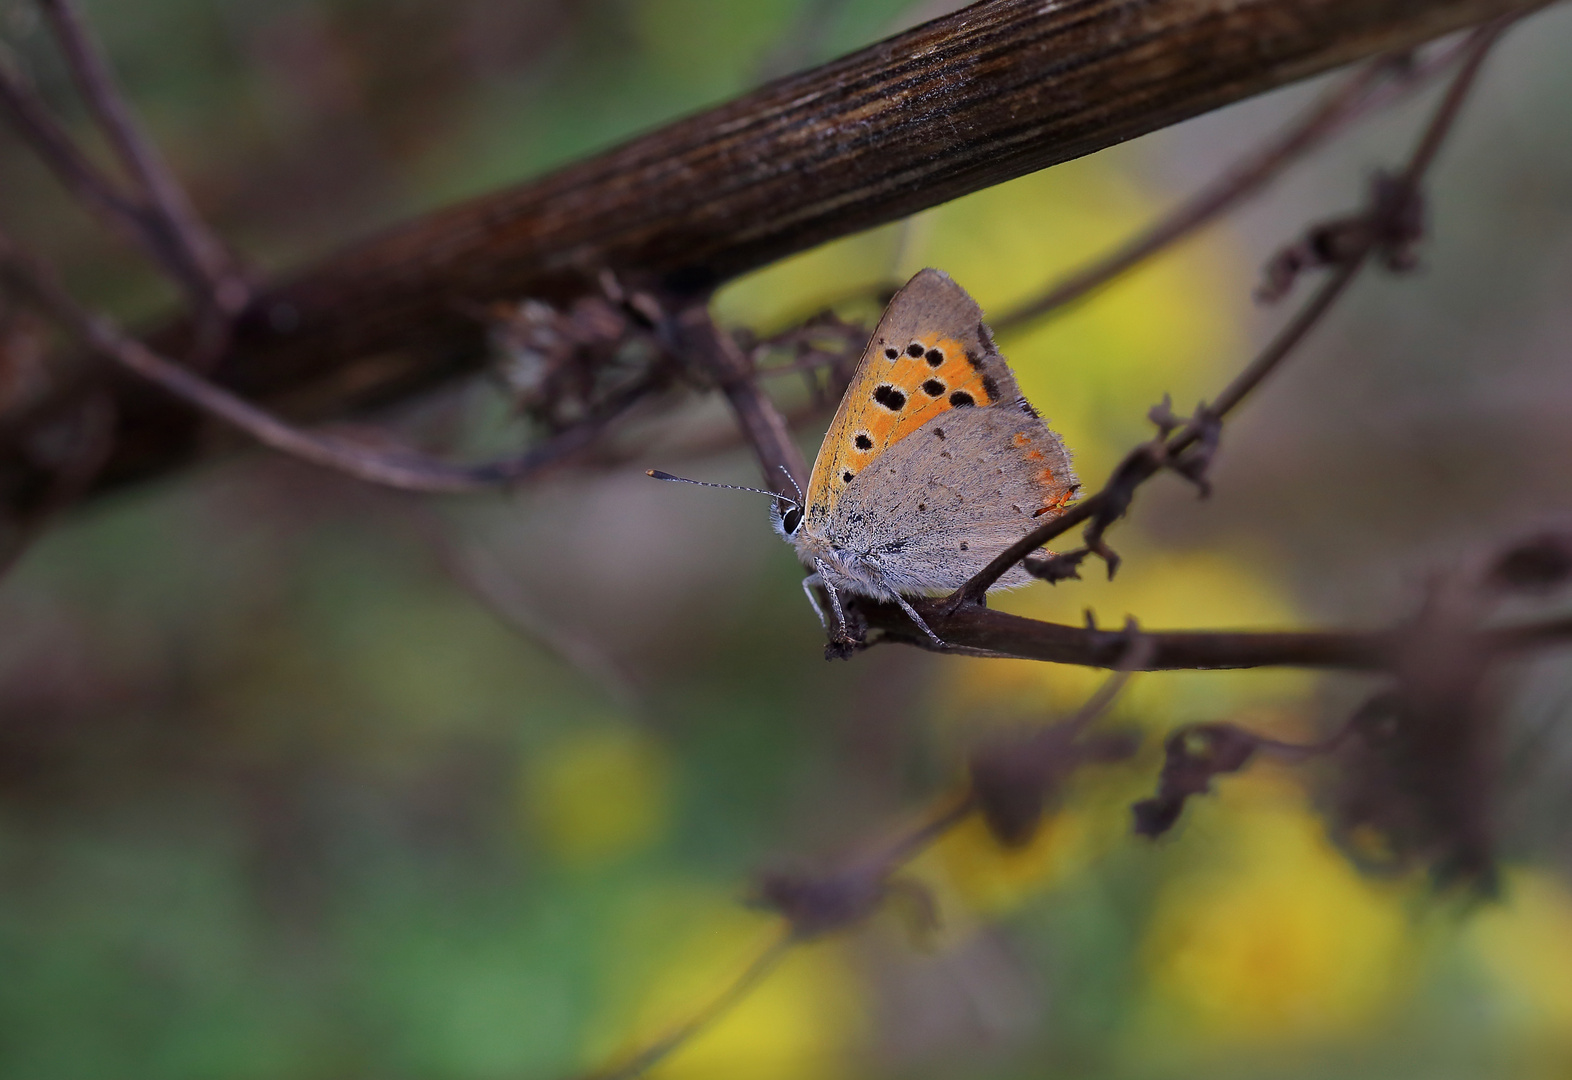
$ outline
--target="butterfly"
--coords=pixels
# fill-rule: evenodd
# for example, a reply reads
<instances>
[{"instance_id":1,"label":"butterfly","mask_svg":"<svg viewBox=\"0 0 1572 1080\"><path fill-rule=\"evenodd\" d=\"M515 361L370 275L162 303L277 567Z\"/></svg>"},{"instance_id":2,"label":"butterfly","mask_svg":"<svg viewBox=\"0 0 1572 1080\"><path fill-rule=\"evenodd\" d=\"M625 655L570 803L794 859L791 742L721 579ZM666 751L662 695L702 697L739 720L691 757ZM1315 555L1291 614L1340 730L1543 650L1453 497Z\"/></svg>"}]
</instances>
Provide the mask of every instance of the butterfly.
<instances>
[{"instance_id":1,"label":"butterfly","mask_svg":"<svg viewBox=\"0 0 1572 1080\"><path fill-rule=\"evenodd\" d=\"M976 302L944 272L925 268L893 296L861 358L818 452L806 491L796 500L776 494L771 523L811 572L802 585L822 624L830 627L814 591L821 586L829 598L840 640L848 639L842 594L895 602L940 648L946 645L906 599L952 591L1049 516L1061 513L1079 489L1066 446L1021 394L1008 363L998 350ZM1015 587L1033 580L1019 565L1004 575L994 587ZM652 471L659 479L681 479Z\"/></svg>"}]
</instances>

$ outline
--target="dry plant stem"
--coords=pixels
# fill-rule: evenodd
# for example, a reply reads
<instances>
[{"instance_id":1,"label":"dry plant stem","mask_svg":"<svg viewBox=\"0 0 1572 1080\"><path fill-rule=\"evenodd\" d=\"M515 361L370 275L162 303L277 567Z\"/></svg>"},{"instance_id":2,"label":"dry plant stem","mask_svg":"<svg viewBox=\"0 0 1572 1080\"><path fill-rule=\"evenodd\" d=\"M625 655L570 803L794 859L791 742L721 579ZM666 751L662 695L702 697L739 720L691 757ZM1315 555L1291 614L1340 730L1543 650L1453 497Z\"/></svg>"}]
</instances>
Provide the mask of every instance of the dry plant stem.
<instances>
[{"instance_id":1,"label":"dry plant stem","mask_svg":"<svg viewBox=\"0 0 1572 1080\"><path fill-rule=\"evenodd\" d=\"M1111 484L1009 547L949 598L944 611L953 616L963 605L980 603L988 588L1026 556L1078 524L1092 520L1117 498L1128 499L1131 492L1200 440L1208 424L1217 424L1293 352L1363 269L1378 242L1374 230L1368 230L1362 242L1258 356L1223 391L1213 403L1161 444L1132 452L1115 474L1127 488L1117 492ZM1447 137L1488 53L1507 24L1498 21L1473 33L1460 69L1426 127L1399 180L1404 190L1415 193Z\"/></svg>"},{"instance_id":2,"label":"dry plant stem","mask_svg":"<svg viewBox=\"0 0 1572 1080\"><path fill-rule=\"evenodd\" d=\"M118 186L103 174L80 150L9 61L0 55L0 102L9 112L13 122L46 166L50 168L67 190L89 210L99 216L110 229L134 243L146 246L149 242L142 207L119 191ZM164 253L159 252L158 257L163 262Z\"/></svg>"},{"instance_id":3,"label":"dry plant stem","mask_svg":"<svg viewBox=\"0 0 1572 1080\"><path fill-rule=\"evenodd\" d=\"M1142 631L1142 638L1151 642L1152 654L1136 670L1213 670L1276 667L1358 671L1391 671L1403 630L1382 631L1334 630L1298 631ZM1129 641L1124 631L1101 630L1035 620L969 605L944 621L944 634L951 654L1025 659L1111 669L1119 669ZM1479 634L1478 649L1511 657L1572 644L1572 619L1558 618L1493 629ZM895 604L859 603L858 609L871 628L880 630L883 640L933 649L932 643ZM914 605L932 625L943 618L938 601Z\"/></svg>"},{"instance_id":4,"label":"dry plant stem","mask_svg":"<svg viewBox=\"0 0 1572 1080\"><path fill-rule=\"evenodd\" d=\"M1376 671L1388 667L1394 638L1389 632L1330 631L1143 631L1141 636L1151 644L1151 653L1138 670L1208 670L1268 667L1294 667ZM969 605L946 617L938 602L915 605L932 626L937 618L943 620L943 635L952 653L1001 658L1006 657L1111 669L1118 668L1128 651L1129 637L1123 630L1104 630L1046 622ZM932 648L932 644L895 605L860 603L858 608L871 628L881 631L882 639ZM1529 634L1522 644L1553 644Z\"/></svg>"},{"instance_id":5,"label":"dry plant stem","mask_svg":"<svg viewBox=\"0 0 1572 1080\"><path fill-rule=\"evenodd\" d=\"M148 207L128 195L85 156L18 71L0 58L0 99L19 131L67 190L115 234L142 251L189 295L199 313L214 309L206 281L194 269L191 257L184 252L179 236L162 227ZM197 340L213 338L206 319L198 315ZM105 387L100 393L112 394L115 388Z\"/></svg>"},{"instance_id":6,"label":"dry plant stem","mask_svg":"<svg viewBox=\"0 0 1572 1080\"><path fill-rule=\"evenodd\" d=\"M182 262L182 275L199 297L231 316L243 306L249 294L225 249L196 213L186 194L150 140L142 134L107 61L72 0L38 0L49 21L88 108L126 168L142 188L156 224L169 234L166 247Z\"/></svg>"},{"instance_id":7,"label":"dry plant stem","mask_svg":"<svg viewBox=\"0 0 1572 1080\"><path fill-rule=\"evenodd\" d=\"M632 681L618 664L592 641L575 633L538 611L514 574L486 551L450 540L438 523L424 519L419 524L437 550L438 557L450 576L507 628L563 661L621 710L632 716L646 712Z\"/></svg>"},{"instance_id":8,"label":"dry plant stem","mask_svg":"<svg viewBox=\"0 0 1572 1080\"><path fill-rule=\"evenodd\" d=\"M1210 415L1217 421L1273 370L1311 330L1362 269L1369 252L1369 248L1337 269L1294 318L1224 391ZM1078 525L1094 519L1114 498L1111 486L1079 502L1063 514L1028 534L994 559L950 598L944 611L952 616L962 605L978 603L995 582L1029 554ZM1132 487L1158 474L1164 459L1170 460L1200 439L1201 427L1191 422L1154 452L1147 452L1144 460L1137 460L1133 454L1115 471Z\"/></svg>"},{"instance_id":9,"label":"dry plant stem","mask_svg":"<svg viewBox=\"0 0 1572 1080\"><path fill-rule=\"evenodd\" d=\"M1322 98L1307 114L1221 178L1113 252L1074 273L1039 296L1016 307L990 322L995 331L1001 334L1024 327L1039 318L1088 296L1162 251L1189 236L1259 192L1301 158L1353 124L1419 89L1455 63L1467 46L1455 45L1410 71L1394 73L1400 57L1381 56Z\"/></svg>"},{"instance_id":10,"label":"dry plant stem","mask_svg":"<svg viewBox=\"0 0 1572 1080\"><path fill-rule=\"evenodd\" d=\"M730 335L716 325L703 301L688 304L674 319L678 348L717 383L737 417L739 427L759 459L767 488L789 498L796 500L808 484L808 467L786 420L772 400L758 387L751 361Z\"/></svg>"},{"instance_id":11,"label":"dry plant stem","mask_svg":"<svg viewBox=\"0 0 1572 1080\"><path fill-rule=\"evenodd\" d=\"M1355 60L1413 46L1484 19L1538 7L1544 0L1097 0L1047 5L1038 0L987 0L809 72L786 78L711 111L687 118L523 187L438 213L299 272L262 291L239 322L231 349L213 368L214 380L265 407L306 400L314 417L327 417L413 395L479 368L478 328L465 322L460 304L530 296L557 303L589 292L603 270L658 280L679 293L696 293L778 258ZM179 467L200 451L200 420L158 398L112 382L120 418L117 447L99 482L107 488ZM13 509L38 496L46 479L24 454L27 433L103 378L91 371L61 384L53 397L0 431L0 506ZM189 343L190 326L171 328L148 343L163 355L182 355Z\"/></svg>"},{"instance_id":12,"label":"dry plant stem","mask_svg":"<svg viewBox=\"0 0 1572 1080\"><path fill-rule=\"evenodd\" d=\"M206 414L219 418L274 450L372 483L415 493L452 494L504 489L589 443L604 423L643 397L651 387L640 382L616 397L603 414L562 432L520 456L472 465L458 465L432 459L411 451L387 453L360 447L347 440L309 433L288 424L181 365L166 359L119 330L110 320L82 309L54 280L48 270L19 255L5 237L0 234L0 271L63 325L83 338L91 348Z\"/></svg>"},{"instance_id":13,"label":"dry plant stem","mask_svg":"<svg viewBox=\"0 0 1572 1080\"><path fill-rule=\"evenodd\" d=\"M789 929L773 941L723 990L700 1011L665 1036L636 1054L626 1062L610 1070L588 1074L583 1080L634 1080L660 1063L722 1018L751 993L783 960L796 942Z\"/></svg>"},{"instance_id":14,"label":"dry plant stem","mask_svg":"<svg viewBox=\"0 0 1572 1080\"><path fill-rule=\"evenodd\" d=\"M955 800L948 806L943 808L907 835L898 839L878 859L886 876L912 860L950 831L963 823L977 811L976 800L968 793Z\"/></svg>"},{"instance_id":15,"label":"dry plant stem","mask_svg":"<svg viewBox=\"0 0 1572 1080\"><path fill-rule=\"evenodd\" d=\"M1309 113L1248 160L1103 259L1081 269L1033 299L1019 305L990 322L995 332L1002 335L1088 296L1161 251L1187 237L1259 191L1308 151L1318 146L1353 116L1392 67L1390 56L1375 59L1324 98Z\"/></svg>"}]
</instances>

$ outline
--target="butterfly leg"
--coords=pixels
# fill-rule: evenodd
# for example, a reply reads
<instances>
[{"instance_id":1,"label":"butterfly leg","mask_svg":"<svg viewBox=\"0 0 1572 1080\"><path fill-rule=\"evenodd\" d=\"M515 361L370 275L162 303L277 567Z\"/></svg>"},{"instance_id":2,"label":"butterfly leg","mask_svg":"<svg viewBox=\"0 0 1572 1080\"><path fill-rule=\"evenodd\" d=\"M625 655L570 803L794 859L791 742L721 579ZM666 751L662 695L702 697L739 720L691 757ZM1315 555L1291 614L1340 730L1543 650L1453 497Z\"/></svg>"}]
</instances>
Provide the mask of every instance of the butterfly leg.
<instances>
[{"instance_id":1,"label":"butterfly leg","mask_svg":"<svg viewBox=\"0 0 1572 1080\"><path fill-rule=\"evenodd\" d=\"M900 607L912 620L932 641L936 645L941 648L948 648L948 644L934 632L907 600L897 593L895 598Z\"/></svg>"},{"instance_id":2,"label":"butterfly leg","mask_svg":"<svg viewBox=\"0 0 1572 1080\"><path fill-rule=\"evenodd\" d=\"M830 583L826 565L821 560L815 559L816 574L809 579L818 578L816 583L824 587L830 599L836 622L839 641L847 641L849 637L843 609L836 588ZM819 610L818 603L814 601L815 611ZM808 581L803 584L808 588ZM822 623L823 616L821 611L820 615Z\"/></svg>"},{"instance_id":3,"label":"butterfly leg","mask_svg":"<svg viewBox=\"0 0 1572 1080\"><path fill-rule=\"evenodd\" d=\"M815 588L823 584L822 578L817 572L804 578L802 584L804 592L822 627L827 631L829 624L816 593Z\"/></svg>"}]
</instances>

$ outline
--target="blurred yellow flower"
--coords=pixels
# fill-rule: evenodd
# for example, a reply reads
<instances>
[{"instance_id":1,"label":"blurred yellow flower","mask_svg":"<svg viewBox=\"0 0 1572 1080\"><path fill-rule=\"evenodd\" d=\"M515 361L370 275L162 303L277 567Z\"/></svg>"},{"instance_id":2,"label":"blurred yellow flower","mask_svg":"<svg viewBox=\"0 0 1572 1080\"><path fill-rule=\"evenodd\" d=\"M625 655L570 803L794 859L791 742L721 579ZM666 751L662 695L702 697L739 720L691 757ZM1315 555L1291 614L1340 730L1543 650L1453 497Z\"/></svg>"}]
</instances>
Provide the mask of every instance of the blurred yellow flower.
<instances>
[{"instance_id":1,"label":"blurred yellow flower","mask_svg":"<svg viewBox=\"0 0 1572 1080\"><path fill-rule=\"evenodd\" d=\"M843 956L844 938L790 948L780 963L745 996L648 1073L652 1080L829 1080L850 1074L866 1031L860 984ZM617 980L632 985L632 1007L616 1010L596 1027L589 1057L596 1062L622 1063L687 1023L718 999L784 932L779 918L743 908L722 894L696 889L680 889L671 897L642 896L630 904L633 914L627 932L618 936L618 955L607 956Z\"/></svg>"},{"instance_id":2,"label":"blurred yellow flower","mask_svg":"<svg viewBox=\"0 0 1572 1080\"><path fill-rule=\"evenodd\" d=\"M544 847L562 861L582 865L612 860L644 849L665 834L670 820L671 768L664 751L648 734L627 724L600 726L568 734L525 761L522 796L527 823Z\"/></svg>"},{"instance_id":3,"label":"blurred yellow flower","mask_svg":"<svg viewBox=\"0 0 1572 1080\"><path fill-rule=\"evenodd\" d=\"M1161 891L1149 925L1144 952L1149 985L1144 1027L1146 1048L1178 1042L1205 1045L1315 1040L1355 1034L1378 1021L1398 996L1413 959L1401 886L1362 879L1327 840L1320 824L1284 780L1258 773L1223 782L1221 797L1192 805L1186 840L1192 842L1196 867L1171 879Z\"/></svg>"},{"instance_id":4,"label":"blurred yellow flower","mask_svg":"<svg viewBox=\"0 0 1572 1080\"><path fill-rule=\"evenodd\" d=\"M1523 870L1508 875L1502 902L1485 907L1472 919L1465 935L1466 943L1495 985L1509 1026L1525 1034L1561 1043L1572 1062L1572 893L1564 882L1544 874Z\"/></svg>"},{"instance_id":5,"label":"blurred yellow flower","mask_svg":"<svg viewBox=\"0 0 1572 1080\"><path fill-rule=\"evenodd\" d=\"M1082 815L1070 811L1048 815L1030 841L1018 848L1006 847L994 839L980 817L974 816L944 836L912 866L936 898L944 926L956 922L958 905L982 917L1002 914L1084 866L1087 857L1089 825Z\"/></svg>"}]
</instances>

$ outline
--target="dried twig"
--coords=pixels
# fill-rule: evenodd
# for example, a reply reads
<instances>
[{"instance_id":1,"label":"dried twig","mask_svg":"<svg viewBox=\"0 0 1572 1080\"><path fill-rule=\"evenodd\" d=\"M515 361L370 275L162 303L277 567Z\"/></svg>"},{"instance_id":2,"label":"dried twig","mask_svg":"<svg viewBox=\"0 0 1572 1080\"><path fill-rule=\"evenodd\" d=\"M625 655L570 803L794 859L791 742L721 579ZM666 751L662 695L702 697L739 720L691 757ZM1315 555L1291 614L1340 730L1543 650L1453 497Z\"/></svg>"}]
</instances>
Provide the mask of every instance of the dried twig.
<instances>
[{"instance_id":1,"label":"dried twig","mask_svg":"<svg viewBox=\"0 0 1572 1080\"><path fill-rule=\"evenodd\" d=\"M23 75L4 54L0 52L0 104L6 108L19 131L44 163L55 172L62 184L90 211L98 215L112 231L147 249L161 265L168 265L169 254L150 235L142 207L86 157L47 108Z\"/></svg>"},{"instance_id":2,"label":"dried twig","mask_svg":"<svg viewBox=\"0 0 1572 1080\"><path fill-rule=\"evenodd\" d=\"M45 267L19 253L5 236L0 235L0 271L18 288L28 293L53 317L98 352L205 413L217 417L273 449L362 480L402 490L429 493L461 493L505 489L588 444L605 424L645 396L652 384L641 381L612 396L599 413L516 456L470 465L447 463L406 449L395 452L371 450L339 437L309 433L225 390L188 368L162 357L119 329L111 320L83 309L56 281Z\"/></svg>"},{"instance_id":3,"label":"dried twig","mask_svg":"<svg viewBox=\"0 0 1572 1080\"><path fill-rule=\"evenodd\" d=\"M1402 216L1418 193L1423 178L1447 136L1489 50L1507 24L1497 21L1472 33L1464 63L1426 127L1404 170L1393 181L1401 196L1395 205L1370 207L1367 227L1357 235L1330 279L1210 405L1201 407L1181 425L1163 405L1152 414L1159 427L1158 437L1136 448L1121 462L1104 488L1024 537L993 560L946 601L942 610L952 616L964 605L979 603L999 577L1050 541L1082 522L1089 522L1081 550L1057 557L1073 565L1090 553L1106 559L1112 574L1118 559L1101 540L1105 531L1126 513L1137 489L1165 468L1179 472L1204 488L1204 476L1221 420L1289 356L1339 298L1391 231L1376 214ZM1049 562L1034 569L1064 577L1062 563Z\"/></svg>"},{"instance_id":4,"label":"dried twig","mask_svg":"<svg viewBox=\"0 0 1572 1080\"><path fill-rule=\"evenodd\" d=\"M789 930L770 943L747 965L739 975L698 1012L652 1044L638 1051L624 1062L605 1070L587 1074L583 1080L635 1080L682 1048L741 1003L765 978L775 970L795 943Z\"/></svg>"},{"instance_id":5,"label":"dried twig","mask_svg":"<svg viewBox=\"0 0 1572 1080\"><path fill-rule=\"evenodd\" d=\"M1428 84L1433 78L1453 66L1468 47L1465 40L1415 65L1404 52L1376 58L1323 97L1311 110L1227 173L1111 253L1081 268L1032 299L1023 302L991 321L992 329L1001 334L1019 329L1039 318L1086 297L1253 197L1302 157L1362 120Z\"/></svg>"},{"instance_id":6,"label":"dried twig","mask_svg":"<svg viewBox=\"0 0 1572 1080\"><path fill-rule=\"evenodd\" d=\"M767 488L795 499L797 491L807 489L808 467L786 421L772 400L758 387L751 362L733 338L716 325L703 301L689 303L671 320L678 351L714 379L732 407L741 430L761 463Z\"/></svg>"},{"instance_id":7,"label":"dried twig","mask_svg":"<svg viewBox=\"0 0 1572 1080\"><path fill-rule=\"evenodd\" d=\"M1240 771L1259 754L1266 753L1295 763L1334 752L1354 731L1357 719L1323 742L1307 744L1285 742L1227 723L1189 724L1171 733L1165 743L1165 758L1155 795L1132 806L1136 834L1155 839L1173 829L1189 799L1210 792L1215 777Z\"/></svg>"},{"instance_id":8,"label":"dried twig","mask_svg":"<svg viewBox=\"0 0 1572 1080\"><path fill-rule=\"evenodd\" d=\"M161 246L198 298L228 317L238 312L249 298L250 290L224 245L207 228L153 143L143 135L116 82L111 67L72 0L39 0L90 112L145 197L153 228L168 234Z\"/></svg>"},{"instance_id":9,"label":"dried twig","mask_svg":"<svg viewBox=\"0 0 1572 1080\"><path fill-rule=\"evenodd\" d=\"M618 707L633 716L645 712L645 707L629 675L599 645L538 612L515 576L492 555L472 546L462 546L448 540L434 523L430 529L423 529L436 546L441 563L452 578L505 626L563 661Z\"/></svg>"}]
</instances>

